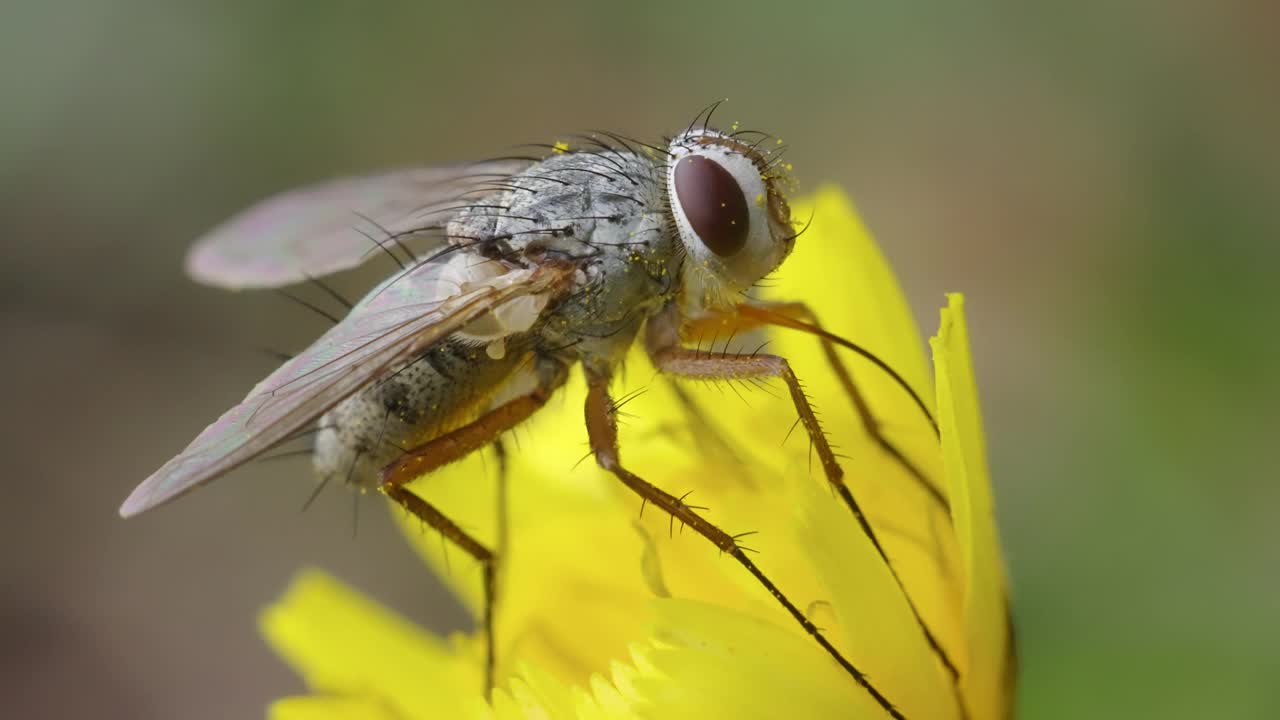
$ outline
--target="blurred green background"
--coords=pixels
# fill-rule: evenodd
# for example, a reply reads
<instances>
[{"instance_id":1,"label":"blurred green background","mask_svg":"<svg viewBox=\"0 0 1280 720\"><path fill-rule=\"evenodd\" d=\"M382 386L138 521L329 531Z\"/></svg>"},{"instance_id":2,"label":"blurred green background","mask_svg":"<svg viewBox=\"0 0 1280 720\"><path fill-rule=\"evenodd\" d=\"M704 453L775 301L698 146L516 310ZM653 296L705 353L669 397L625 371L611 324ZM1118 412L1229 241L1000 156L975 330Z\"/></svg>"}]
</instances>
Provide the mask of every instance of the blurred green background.
<instances>
[{"instance_id":1,"label":"blurred green background","mask_svg":"<svg viewBox=\"0 0 1280 720\"><path fill-rule=\"evenodd\" d=\"M254 466L182 503L126 524L114 515L120 499L273 366L255 347L301 348L324 324L270 294L231 295L193 285L181 273L188 240L254 198L305 181L388 166L469 159L599 126L650 138L680 129L708 101L729 97L717 116L780 134L806 188L831 179L850 190L897 269L927 334L946 290L967 291L1002 531L1012 573L1022 658L1021 715L1028 718L1280 718L1280 593L1277 467L1280 231L1280 4L1264 2L969 2L499 3L8 0L0 11L0 355L5 380L0 420L4 499L0 529L0 693L7 717L246 718L300 684L256 638L254 615L303 563L318 563L437 630L466 623L371 503L354 539L349 498L329 492L305 515L297 511L310 488L304 463Z\"/></svg>"}]
</instances>

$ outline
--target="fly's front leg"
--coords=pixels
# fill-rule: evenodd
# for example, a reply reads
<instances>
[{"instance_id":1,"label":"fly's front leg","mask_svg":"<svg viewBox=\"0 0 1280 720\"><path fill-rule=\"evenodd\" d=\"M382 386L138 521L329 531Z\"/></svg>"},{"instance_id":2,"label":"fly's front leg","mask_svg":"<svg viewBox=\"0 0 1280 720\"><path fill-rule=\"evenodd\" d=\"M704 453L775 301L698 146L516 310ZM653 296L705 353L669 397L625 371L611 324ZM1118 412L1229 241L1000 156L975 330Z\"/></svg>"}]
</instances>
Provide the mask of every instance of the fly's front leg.
<instances>
[{"instance_id":1,"label":"fly's front leg","mask_svg":"<svg viewBox=\"0 0 1280 720\"><path fill-rule=\"evenodd\" d=\"M733 557L753 575L821 647L839 663L875 700L891 717L904 720L903 716L869 679L843 656L814 625L749 558L733 537L699 515L681 500L646 481L622 466L618 446L615 407L607 392L608 377L589 375L585 415L591 449L600 467L611 473L646 502L657 506L708 540L723 552Z\"/></svg>"},{"instance_id":2,"label":"fly's front leg","mask_svg":"<svg viewBox=\"0 0 1280 720\"><path fill-rule=\"evenodd\" d=\"M497 555L478 541L432 505L406 489L404 485L413 480L495 442L500 434L527 419L545 404L554 390L563 384L566 374L564 368L557 365L544 371L540 383L533 391L494 408L474 421L410 450L383 469L380 490L395 502L434 529L481 564L483 571L484 608L482 621L486 640L486 694L493 689L495 678L494 604L496 597L496 573ZM499 548L505 549L505 529L500 529ZM505 457L500 462L501 483L505 483ZM501 503L505 507L505 492L501 491ZM499 517L499 523L505 523L506 517Z\"/></svg>"},{"instance_id":3,"label":"fly's front leg","mask_svg":"<svg viewBox=\"0 0 1280 720\"><path fill-rule=\"evenodd\" d=\"M823 329L812 309L800 301L757 304L740 304L730 311L709 314L686 323L684 330L692 335L701 336L712 332L719 333L750 330L764 326L779 326L810 332L818 336L826 360L852 404L866 433L888 455L904 468L908 473L949 516L949 502L942 490L891 441L883 434L881 425L854 381L851 373L836 351L835 337ZM864 355L887 371L905 388L905 382L890 368L868 352L849 343L848 347ZM914 392L907 388L923 411L936 432L937 424Z\"/></svg>"},{"instance_id":4,"label":"fly's front leg","mask_svg":"<svg viewBox=\"0 0 1280 720\"><path fill-rule=\"evenodd\" d=\"M877 535L844 479L844 473L804 389L785 357L768 354L707 353L679 347L670 327L658 323L651 325L646 336L647 350L659 372L678 377L708 380L730 380L760 378L780 378L785 382L799 418L820 458L826 478L851 512L865 535L877 551L899 587L932 650L949 672L954 682L958 681L958 669L923 619L884 550Z\"/></svg>"}]
</instances>

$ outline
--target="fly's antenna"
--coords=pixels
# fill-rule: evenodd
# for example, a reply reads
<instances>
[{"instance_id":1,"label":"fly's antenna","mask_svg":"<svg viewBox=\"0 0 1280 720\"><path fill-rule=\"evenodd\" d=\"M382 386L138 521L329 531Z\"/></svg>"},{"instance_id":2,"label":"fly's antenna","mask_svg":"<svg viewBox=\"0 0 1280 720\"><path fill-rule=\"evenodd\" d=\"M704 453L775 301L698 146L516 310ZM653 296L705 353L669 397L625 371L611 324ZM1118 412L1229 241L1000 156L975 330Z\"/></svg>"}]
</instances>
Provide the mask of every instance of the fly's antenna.
<instances>
[{"instance_id":1,"label":"fly's antenna","mask_svg":"<svg viewBox=\"0 0 1280 720\"><path fill-rule=\"evenodd\" d=\"M814 215L814 210L811 210L809 218L801 228L800 230L787 237L783 238L783 242L794 240L798 238L806 232L810 227L813 221Z\"/></svg>"}]
</instances>

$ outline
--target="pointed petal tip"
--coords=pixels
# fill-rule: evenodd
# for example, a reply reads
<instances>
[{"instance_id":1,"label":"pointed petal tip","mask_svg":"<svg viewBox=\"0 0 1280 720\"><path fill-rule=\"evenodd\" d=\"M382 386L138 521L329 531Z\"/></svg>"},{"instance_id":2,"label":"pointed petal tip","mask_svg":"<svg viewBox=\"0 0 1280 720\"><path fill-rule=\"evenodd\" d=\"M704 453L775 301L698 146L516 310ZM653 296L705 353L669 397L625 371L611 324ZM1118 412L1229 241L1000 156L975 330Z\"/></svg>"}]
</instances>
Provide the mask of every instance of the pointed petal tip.
<instances>
[{"instance_id":1,"label":"pointed petal tip","mask_svg":"<svg viewBox=\"0 0 1280 720\"><path fill-rule=\"evenodd\" d=\"M944 294L948 304L939 309L940 322L936 334L930 338L930 345L933 350L936 359L937 353L949 343L952 332L957 320L963 321L965 310L965 295L960 292L949 292Z\"/></svg>"}]
</instances>

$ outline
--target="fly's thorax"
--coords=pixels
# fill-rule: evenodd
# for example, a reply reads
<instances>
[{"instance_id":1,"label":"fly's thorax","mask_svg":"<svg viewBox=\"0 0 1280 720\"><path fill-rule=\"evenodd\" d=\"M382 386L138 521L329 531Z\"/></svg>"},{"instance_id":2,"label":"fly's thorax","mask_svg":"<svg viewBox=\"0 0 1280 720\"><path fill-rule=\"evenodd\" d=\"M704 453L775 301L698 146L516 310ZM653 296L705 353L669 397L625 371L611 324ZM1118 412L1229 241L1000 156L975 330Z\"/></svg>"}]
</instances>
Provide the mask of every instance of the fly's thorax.
<instances>
[{"instance_id":1,"label":"fly's thorax","mask_svg":"<svg viewBox=\"0 0 1280 720\"><path fill-rule=\"evenodd\" d=\"M384 378L338 404L319 420L312 462L318 477L351 481L355 485L372 488L377 485L382 468L408 450L476 419L521 365L526 364L533 338L523 336L507 338L509 352L495 359L483 345L452 338L437 344L415 359L393 370Z\"/></svg>"},{"instance_id":2,"label":"fly's thorax","mask_svg":"<svg viewBox=\"0 0 1280 720\"><path fill-rule=\"evenodd\" d=\"M503 190L475 199L448 223L447 234L452 245L472 248L486 256L514 260L548 255L561 258L583 258L598 254L602 249L642 242L667 220L663 171L649 158L625 152L597 153L567 152L554 155L503 181Z\"/></svg>"},{"instance_id":3,"label":"fly's thorax","mask_svg":"<svg viewBox=\"0 0 1280 720\"><path fill-rule=\"evenodd\" d=\"M551 260L577 264L574 286L564 296L546 307L536 331L543 337L543 347L573 347L572 353L589 365L612 367L625 353L646 317L660 309L679 288L682 253L666 202L665 166L647 157L627 152L567 152L553 155L503 182L509 189L484 198L458 214L448 226L448 234L458 250L528 267Z\"/></svg>"},{"instance_id":4,"label":"fly's thorax","mask_svg":"<svg viewBox=\"0 0 1280 720\"><path fill-rule=\"evenodd\" d=\"M645 320L663 307L677 290L679 278L679 257L655 238L670 238L666 233L654 233L655 239L645 246L607 248L595 256L581 261L575 287L565 298L550 307L540 331L545 344L554 347L572 347L575 355L591 370L608 372L622 360Z\"/></svg>"}]
</instances>

